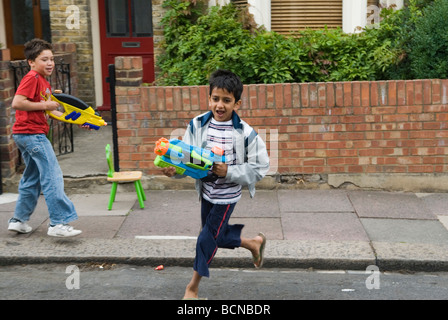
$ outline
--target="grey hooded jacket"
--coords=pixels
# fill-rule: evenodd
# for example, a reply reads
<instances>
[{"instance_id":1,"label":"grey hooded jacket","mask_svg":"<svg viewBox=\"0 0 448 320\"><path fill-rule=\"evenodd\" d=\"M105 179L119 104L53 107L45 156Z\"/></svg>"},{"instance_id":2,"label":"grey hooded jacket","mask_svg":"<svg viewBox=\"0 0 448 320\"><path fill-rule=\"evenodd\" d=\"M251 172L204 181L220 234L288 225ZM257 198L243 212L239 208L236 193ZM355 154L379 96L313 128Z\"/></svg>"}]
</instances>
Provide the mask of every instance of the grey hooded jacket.
<instances>
[{"instance_id":1,"label":"grey hooded jacket","mask_svg":"<svg viewBox=\"0 0 448 320\"><path fill-rule=\"evenodd\" d=\"M239 117L235 111L232 113L233 128L233 142L236 152L236 158L237 164L228 167L226 179L232 182L237 183L243 186L247 186L251 197L255 196L255 184L263 178L269 170L269 159L265 143L258 135L254 129ZM214 114L210 111L194 118L190 122L183 138L183 142L198 147L205 148L207 141L207 129ZM198 179L196 182L196 190L201 198L202 182Z\"/></svg>"}]
</instances>

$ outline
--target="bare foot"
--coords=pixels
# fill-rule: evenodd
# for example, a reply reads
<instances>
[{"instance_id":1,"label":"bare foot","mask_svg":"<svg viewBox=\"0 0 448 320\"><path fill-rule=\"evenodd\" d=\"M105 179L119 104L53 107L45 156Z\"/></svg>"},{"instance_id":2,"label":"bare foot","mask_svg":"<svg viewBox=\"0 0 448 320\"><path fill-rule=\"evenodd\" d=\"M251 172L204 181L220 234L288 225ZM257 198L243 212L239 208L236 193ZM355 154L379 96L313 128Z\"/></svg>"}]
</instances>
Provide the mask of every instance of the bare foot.
<instances>
[{"instance_id":1,"label":"bare foot","mask_svg":"<svg viewBox=\"0 0 448 320\"><path fill-rule=\"evenodd\" d=\"M263 233L259 233L259 235L254 238L254 241L256 241L256 245L254 250L251 250L253 257L253 261L255 268L261 268L263 264L264 256L264 251L266 243L266 238Z\"/></svg>"},{"instance_id":2,"label":"bare foot","mask_svg":"<svg viewBox=\"0 0 448 320\"><path fill-rule=\"evenodd\" d=\"M187 286L185 291L183 299L198 299L198 296L199 284L202 277L195 271L194 270L193 276L190 282Z\"/></svg>"}]
</instances>

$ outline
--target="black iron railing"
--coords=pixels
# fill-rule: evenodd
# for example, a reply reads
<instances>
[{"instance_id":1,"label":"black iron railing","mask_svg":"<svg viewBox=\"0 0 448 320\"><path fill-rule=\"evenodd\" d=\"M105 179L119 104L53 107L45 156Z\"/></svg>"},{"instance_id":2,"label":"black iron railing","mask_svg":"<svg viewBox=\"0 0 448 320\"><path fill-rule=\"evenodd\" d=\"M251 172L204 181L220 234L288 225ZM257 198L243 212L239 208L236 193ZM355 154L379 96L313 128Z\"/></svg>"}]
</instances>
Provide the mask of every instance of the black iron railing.
<instances>
[{"instance_id":1,"label":"black iron railing","mask_svg":"<svg viewBox=\"0 0 448 320\"><path fill-rule=\"evenodd\" d=\"M119 162L118 143L117 129L116 106L116 90L115 92L116 80L115 65L111 64L108 67L109 76L106 78L106 82L109 83L110 87L111 111L112 130L113 136L113 143L114 167L115 171L120 172Z\"/></svg>"}]
</instances>

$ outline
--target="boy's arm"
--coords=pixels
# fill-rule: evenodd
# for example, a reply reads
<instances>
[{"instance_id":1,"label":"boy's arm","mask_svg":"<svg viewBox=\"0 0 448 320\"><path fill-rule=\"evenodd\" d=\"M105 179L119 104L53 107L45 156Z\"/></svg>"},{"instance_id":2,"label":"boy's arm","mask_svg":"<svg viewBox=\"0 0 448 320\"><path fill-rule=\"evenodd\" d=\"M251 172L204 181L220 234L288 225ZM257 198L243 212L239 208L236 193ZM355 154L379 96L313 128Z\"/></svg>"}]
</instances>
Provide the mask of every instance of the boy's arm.
<instances>
[{"instance_id":1,"label":"boy's arm","mask_svg":"<svg viewBox=\"0 0 448 320\"><path fill-rule=\"evenodd\" d=\"M253 140L247 147L247 161L242 164L229 166L228 165L226 178L233 182L243 185L249 185L257 182L265 176L269 170L269 159L267 151L266 146L263 140L257 135Z\"/></svg>"},{"instance_id":2,"label":"boy's arm","mask_svg":"<svg viewBox=\"0 0 448 320\"><path fill-rule=\"evenodd\" d=\"M36 102L30 101L26 96L20 95L15 95L12 102L12 106L15 110L28 111L45 111L47 110L51 111L55 110L59 107L59 103L55 101L51 101L51 99L46 101Z\"/></svg>"}]
</instances>

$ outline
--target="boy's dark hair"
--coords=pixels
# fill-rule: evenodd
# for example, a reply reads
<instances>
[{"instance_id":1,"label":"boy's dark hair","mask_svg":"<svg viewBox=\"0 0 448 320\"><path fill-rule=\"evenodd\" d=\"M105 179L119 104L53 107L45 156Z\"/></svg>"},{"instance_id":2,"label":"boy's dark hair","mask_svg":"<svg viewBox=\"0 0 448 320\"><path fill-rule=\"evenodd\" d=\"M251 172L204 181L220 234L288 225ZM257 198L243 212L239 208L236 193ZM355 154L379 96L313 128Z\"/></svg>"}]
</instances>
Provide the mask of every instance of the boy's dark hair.
<instances>
[{"instance_id":1,"label":"boy's dark hair","mask_svg":"<svg viewBox=\"0 0 448 320\"><path fill-rule=\"evenodd\" d=\"M227 70L218 69L212 74L209 80L210 88L210 96L214 88L224 89L228 92L233 94L236 102L240 101L243 90L243 84L238 76L232 72Z\"/></svg>"},{"instance_id":2,"label":"boy's dark hair","mask_svg":"<svg viewBox=\"0 0 448 320\"><path fill-rule=\"evenodd\" d=\"M53 51L53 49L52 45L48 42L44 40L35 38L25 43L25 47L24 52L26 60L30 60L33 61L40 55L42 51L46 50L50 50Z\"/></svg>"}]
</instances>

